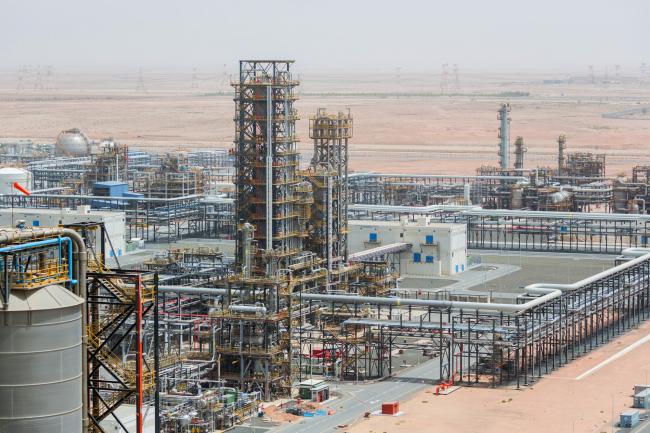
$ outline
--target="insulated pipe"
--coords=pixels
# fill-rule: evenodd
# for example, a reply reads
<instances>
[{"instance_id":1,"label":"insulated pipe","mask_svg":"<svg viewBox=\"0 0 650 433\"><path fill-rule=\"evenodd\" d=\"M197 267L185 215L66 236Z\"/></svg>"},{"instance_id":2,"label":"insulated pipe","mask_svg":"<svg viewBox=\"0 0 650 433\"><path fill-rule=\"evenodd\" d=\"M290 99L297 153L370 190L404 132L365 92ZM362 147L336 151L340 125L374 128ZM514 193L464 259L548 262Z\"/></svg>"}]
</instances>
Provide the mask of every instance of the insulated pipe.
<instances>
[{"instance_id":1,"label":"insulated pipe","mask_svg":"<svg viewBox=\"0 0 650 433\"><path fill-rule=\"evenodd\" d=\"M390 298L321 294L301 294L302 299L327 301L331 302L352 304L357 303L366 303L378 305L409 306L429 306L456 309L466 309L484 311L495 311L519 314L555 298L561 296L562 292L575 290L620 272L650 259L650 249L636 248L631 248L623 251L629 251L628 255L640 255L634 259L571 284L562 284L540 283L528 285L524 290L529 294L543 295L521 304L507 304L472 302L412 299Z\"/></svg>"},{"instance_id":2,"label":"insulated pipe","mask_svg":"<svg viewBox=\"0 0 650 433\"><path fill-rule=\"evenodd\" d=\"M433 300L415 299L408 299L389 297L371 297L352 295L308 294L301 294L302 300L312 300L346 304L351 304L364 303L376 305L407 306L433 307L471 310L512 313L519 314L539 305L561 296L562 292L559 289L527 287L526 292L531 294L542 295L522 304L489 303L458 301Z\"/></svg>"},{"instance_id":3,"label":"insulated pipe","mask_svg":"<svg viewBox=\"0 0 650 433\"><path fill-rule=\"evenodd\" d=\"M59 237L34 241L31 242L3 247L0 247L0 253L5 252L9 252L20 251L35 248L42 246L59 245L59 251L63 242L67 242L68 258L69 262L68 269L68 279L73 285L77 283L73 275L73 263L72 242L69 237Z\"/></svg>"},{"instance_id":4,"label":"insulated pipe","mask_svg":"<svg viewBox=\"0 0 650 433\"><path fill-rule=\"evenodd\" d=\"M564 291L570 291L575 290L617 273L644 262L650 259L650 249L643 254L642 248L630 248L622 251L634 250L628 254L640 254L632 260L619 264L619 265L593 275L572 284L560 284L542 283L532 284L525 287L526 291L530 288L535 289L552 289Z\"/></svg>"},{"instance_id":5,"label":"insulated pipe","mask_svg":"<svg viewBox=\"0 0 650 433\"><path fill-rule=\"evenodd\" d=\"M264 314L268 311L264 305L248 305L236 304L232 304L228 307L231 312L248 313L257 313Z\"/></svg>"},{"instance_id":6,"label":"insulated pipe","mask_svg":"<svg viewBox=\"0 0 650 433\"><path fill-rule=\"evenodd\" d=\"M530 218L553 219L580 220L604 220L609 221L613 220L622 221L636 221L643 222L650 221L650 215L630 214L591 213L540 211L512 210L500 209L492 209L488 210L480 209L471 209L462 212L462 214L470 216L505 217L520 218L526 217Z\"/></svg>"},{"instance_id":7,"label":"insulated pipe","mask_svg":"<svg viewBox=\"0 0 650 433\"><path fill-rule=\"evenodd\" d=\"M361 204L350 204L347 209L354 211L371 211L378 212L376 211L402 213L426 213L440 211L450 211L454 212L471 210L471 211L483 209L479 206L465 205L440 205L418 206L381 205Z\"/></svg>"},{"instance_id":8,"label":"insulated pipe","mask_svg":"<svg viewBox=\"0 0 650 433\"><path fill-rule=\"evenodd\" d=\"M630 247L632 248L627 248L621 251L621 256L628 257L640 257L642 256L650 253L650 248L636 247Z\"/></svg>"},{"instance_id":9,"label":"insulated pipe","mask_svg":"<svg viewBox=\"0 0 650 433\"><path fill-rule=\"evenodd\" d=\"M432 179L459 179L482 180L499 180L522 181L526 182L530 179L524 176L491 175L454 175L450 174L446 175L445 174L437 175L398 173L369 173L365 172L363 173L353 173L348 175L348 179L361 178L409 178Z\"/></svg>"},{"instance_id":10,"label":"insulated pipe","mask_svg":"<svg viewBox=\"0 0 650 433\"><path fill-rule=\"evenodd\" d=\"M227 289L216 288L198 287L185 286L171 285L162 285L158 287L158 291L162 293L177 293L194 294L198 295L202 294L211 295L227 295Z\"/></svg>"},{"instance_id":11,"label":"insulated pipe","mask_svg":"<svg viewBox=\"0 0 650 433\"><path fill-rule=\"evenodd\" d=\"M292 295L303 300L321 301L345 304L360 304L365 303L378 305L436 307L443 308L476 310L483 311L493 311L520 314L530 309L560 296L563 291L575 290L629 268L650 259L650 249L636 248L629 248L622 251L626 255L640 255L634 259L586 278L575 283L567 284L538 283L526 286L524 290L527 294L541 295L522 304L488 303L476 302L435 300L413 299L407 299L392 297L372 297L353 295L316 294L305 293ZM183 293L221 295L226 293L225 289L206 288L178 286L161 286L161 291L175 292L179 290Z\"/></svg>"}]
</instances>

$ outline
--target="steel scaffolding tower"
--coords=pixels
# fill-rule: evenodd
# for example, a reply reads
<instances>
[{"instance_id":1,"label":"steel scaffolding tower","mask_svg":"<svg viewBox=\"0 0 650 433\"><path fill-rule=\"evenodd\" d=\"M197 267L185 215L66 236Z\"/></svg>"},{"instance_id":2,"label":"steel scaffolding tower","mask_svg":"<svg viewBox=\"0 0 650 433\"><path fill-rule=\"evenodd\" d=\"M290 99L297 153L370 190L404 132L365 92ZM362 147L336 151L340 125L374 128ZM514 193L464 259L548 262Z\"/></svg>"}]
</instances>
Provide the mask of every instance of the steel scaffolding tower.
<instances>
[{"instance_id":1,"label":"steel scaffolding tower","mask_svg":"<svg viewBox=\"0 0 650 433\"><path fill-rule=\"evenodd\" d=\"M141 433L143 429L144 414L143 410L146 400L154 406L156 425L159 421L158 390L159 338L153 338L152 356L148 356L143 344L145 322L153 320L154 335L158 335L157 274L149 272L114 270L105 269L100 266L97 272L87 272L87 300L89 312L88 332L88 351L89 373L88 385L90 405L89 416L91 424L90 432L105 432L100 425L103 420L112 416L122 427L124 431L128 431L114 414L116 409L122 404L129 402L135 404L136 423L134 433ZM133 355L133 361L124 361L128 354Z\"/></svg>"},{"instance_id":2,"label":"steel scaffolding tower","mask_svg":"<svg viewBox=\"0 0 650 433\"><path fill-rule=\"evenodd\" d=\"M527 151L527 149L524 145L523 137L518 136L515 141L515 159L514 170L524 170L524 155Z\"/></svg>"},{"instance_id":3,"label":"steel scaffolding tower","mask_svg":"<svg viewBox=\"0 0 650 433\"><path fill-rule=\"evenodd\" d=\"M314 146L314 152L310 168L305 174L312 186L314 202L310 223L309 249L326 259L327 269L331 273L334 268L334 261L347 261L348 255L347 244L348 180L348 139L352 137L352 118L350 113L340 112L336 115L329 115L324 108L319 108L316 115L310 118L310 136L313 140Z\"/></svg>"},{"instance_id":4,"label":"steel scaffolding tower","mask_svg":"<svg viewBox=\"0 0 650 433\"><path fill-rule=\"evenodd\" d=\"M296 173L298 165L298 155L296 149L295 121L298 117L292 103L296 100L294 89L299 83L292 77L290 68L294 61L282 60L241 60L239 82L233 84L235 91L236 117L235 159L236 173L235 177L236 191L236 223L250 222L256 227L254 239L258 242L259 252L253 262L253 274L271 276L280 268L287 268L293 256L301 250L303 234L298 222L295 191L298 180ZM242 249L238 246L236 257L240 269L243 262Z\"/></svg>"}]
</instances>

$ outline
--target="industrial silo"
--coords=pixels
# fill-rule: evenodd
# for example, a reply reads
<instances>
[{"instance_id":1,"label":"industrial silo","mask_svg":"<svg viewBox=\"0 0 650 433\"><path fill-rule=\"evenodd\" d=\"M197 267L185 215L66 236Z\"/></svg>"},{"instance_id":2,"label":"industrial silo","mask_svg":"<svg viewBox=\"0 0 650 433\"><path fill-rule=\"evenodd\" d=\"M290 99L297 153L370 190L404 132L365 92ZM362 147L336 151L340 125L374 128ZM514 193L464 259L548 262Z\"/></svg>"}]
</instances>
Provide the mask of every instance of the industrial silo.
<instances>
[{"instance_id":1,"label":"industrial silo","mask_svg":"<svg viewBox=\"0 0 650 433\"><path fill-rule=\"evenodd\" d=\"M26 189L31 190L32 186L32 173L22 168L8 167L4 167L0 169L0 194L15 194L19 193L13 186L14 182L18 183Z\"/></svg>"},{"instance_id":2,"label":"industrial silo","mask_svg":"<svg viewBox=\"0 0 650 433\"><path fill-rule=\"evenodd\" d=\"M91 151L91 143L87 136L82 131L77 128L65 130L58 135L55 147L58 154L68 156L89 156Z\"/></svg>"},{"instance_id":3,"label":"industrial silo","mask_svg":"<svg viewBox=\"0 0 650 433\"><path fill-rule=\"evenodd\" d=\"M0 307L0 433L80 433L82 429L82 317L83 300L58 284L34 290L12 290L7 308Z\"/></svg>"}]
</instances>

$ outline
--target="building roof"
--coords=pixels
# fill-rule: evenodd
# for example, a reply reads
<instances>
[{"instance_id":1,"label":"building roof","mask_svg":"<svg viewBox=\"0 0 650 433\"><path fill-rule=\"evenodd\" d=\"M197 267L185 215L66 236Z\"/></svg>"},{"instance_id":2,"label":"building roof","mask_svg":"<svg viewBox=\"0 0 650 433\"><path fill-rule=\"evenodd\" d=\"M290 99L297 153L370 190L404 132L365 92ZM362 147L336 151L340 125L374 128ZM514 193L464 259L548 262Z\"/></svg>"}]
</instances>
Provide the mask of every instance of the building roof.
<instances>
[{"instance_id":1,"label":"building roof","mask_svg":"<svg viewBox=\"0 0 650 433\"><path fill-rule=\"evenodd\" d=\"M0 168L0 174L23 174L29 172L26 170L21 168L11 167L4 167Z\"/></svg>"},{"instance_id":2,"label":"building roof","mask_svg":"<svg viewBox=\"0 0 650 433\"><path fill-rule=\"evenodd\" d=\"M41 208L14 208L4 208L0 209L0 214L4 215L9 214L13 214L15 220L25 215L35 216L42 215L55 215L68 216L72 215L93 216L107 218L120 218L124 219L125 213L121 211L111 211L91 209L90 214L83 213L79 210L64 208L49 209Z\"/></svg>"},{"instance_id":3,"label":"building roof","mask_svg":"<svg viewBox=\"0 0 650 433\"><path fill-rule=\"evenodd\" d=\"M405 224L401 221L397 220L388 221L384 220L348 220L348 226L365 226L370 227L375 226L399 228L403 227L429 228L443 230L445 229L450 230L454 230L460 228L465 228L467 224L461 223L447 223L429 222L426 226L417 221L410 221Z\"/></svg>"},{"instance_id":4,"label":"building roof","mask_svg":"<svg viewBox=\"0 0 650 433\"><path fill-rule=\"evenodd\" d=\"M300 382L299 386L317 386L325 383L325 381L324 380L316 379L309 379L302 382Z\"/></svg>"},{"instance_id":5,"label":"building roof","mask_svg":"<svg viewBox=\"0 0 650 433\"><path fill-rule=\"evenodd\" d=\"M102 181L100 182L95 182L94 187L98 187L96 186L102 187L102 186L106 187L119 186L126 185L128 186L126 182L118 181Z\"/></svg>"}]
</instances>

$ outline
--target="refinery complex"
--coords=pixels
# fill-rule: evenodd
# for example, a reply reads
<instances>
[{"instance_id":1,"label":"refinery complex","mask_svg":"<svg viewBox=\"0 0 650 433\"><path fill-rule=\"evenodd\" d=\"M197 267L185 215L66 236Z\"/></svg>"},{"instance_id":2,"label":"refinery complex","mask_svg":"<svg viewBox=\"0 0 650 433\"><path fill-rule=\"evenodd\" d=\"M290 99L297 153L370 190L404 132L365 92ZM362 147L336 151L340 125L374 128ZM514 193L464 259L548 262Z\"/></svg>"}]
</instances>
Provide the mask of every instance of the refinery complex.
<instances>
[{"instance_id":1,"label":"refinery complex","mask_svg":"<svg viewBox=\"0 0 650 433\"><path fill-rule=\"evenodd\" d=\"M605 153L582 152L563 131L553 131L554 164L541 167L528 161L526 138L509 133L517 125L517 109L506 100L495 105L493 164L467 168L466 174L432 174L351 170L351 147L358 129L353 106L326 106L307 113L300 109L298 64L291 60L241 60L231 82L233 143L230 149L144 151L121 143L119 137L98 137L67 124L51 141L0 139L0 257L2 298L0 343L0 432L79 433L167 433L353 431L366 419L410 413L398 404L417 391L427 392L432 406L472 388L497 393L504 389L527 392L546 378L586 360L609 342L635 332L650 316L650 165L635 164L628 173L609 172ZM650 385L642 385L629 400L630 409L613 415L622 428L641 422L650 403ZM308 131L297 132L297 119L308 119ZM309 158L301 157L298 143L310 148Z\"/></svg>"}]
</instances>

